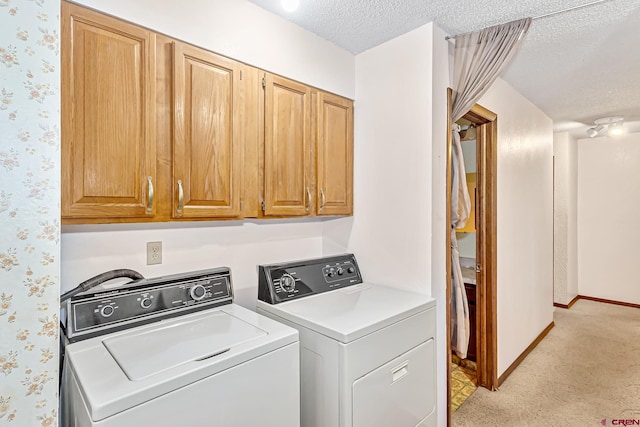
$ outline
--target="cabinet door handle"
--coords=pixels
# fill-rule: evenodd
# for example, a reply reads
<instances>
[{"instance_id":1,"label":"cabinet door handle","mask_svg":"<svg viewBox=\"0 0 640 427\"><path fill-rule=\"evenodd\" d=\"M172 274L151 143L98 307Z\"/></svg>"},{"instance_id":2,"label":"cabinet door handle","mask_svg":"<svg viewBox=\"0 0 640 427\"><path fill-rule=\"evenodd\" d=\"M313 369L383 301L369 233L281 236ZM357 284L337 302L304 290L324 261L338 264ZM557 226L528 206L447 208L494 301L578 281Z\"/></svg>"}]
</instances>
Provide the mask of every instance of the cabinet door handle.
<instances>
[{"instance_id":1,"label":"cabinet door handle","mask_svg":"<svg viewBox=\"0 0 640 427\"><path fill-rule=\"evenodd\" d=\"M307 198L306 211L308 212L310 211L311 197L311 193L309 187L306 188Z\"/></svg>"},{"instance_id":2,"label":"cabinet door handle","mask_svg":"<svg viewBox=\"0 0 640 427\"><path fill-rule=\"evenodd\" d=\"M152 212L153 203L154 199L154 189L151 176L147 176L148 186L148 200L147 207L146 211L149 213Z\"/></svg>"},{"instance_id":3,"label":"cabinet door handle","mask_svg":"<svg viewBox=\"0 0 640 427\"><path fill-rule=\"evenodd\" d=\"M323 189L320 190L321 194L321 204L320 209L323 209L325 207L326 203L326 199L325 194Z\"/></svg>"},{"instance_id":4,"label":"cabinet door handle","mask_svg":"<svg viewBox=\"0 0 640 427\"><path fill-rule=\"evenodd\" d=\"M184 203L184 193L181 179L177 181L178 187L178 200L177 213L181 215L182 211Z\"/></svg>"}]
</instances>

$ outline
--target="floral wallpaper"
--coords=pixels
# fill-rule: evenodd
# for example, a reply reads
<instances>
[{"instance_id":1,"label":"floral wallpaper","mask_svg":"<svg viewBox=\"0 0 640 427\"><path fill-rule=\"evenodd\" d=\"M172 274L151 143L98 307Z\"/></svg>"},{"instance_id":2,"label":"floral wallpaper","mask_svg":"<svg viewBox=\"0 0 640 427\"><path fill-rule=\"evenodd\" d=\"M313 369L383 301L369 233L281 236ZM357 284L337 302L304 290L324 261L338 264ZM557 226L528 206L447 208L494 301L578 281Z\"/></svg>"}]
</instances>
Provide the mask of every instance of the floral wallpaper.
<instances>
[{"instance_id":1,"label":"floral wallpaper","mask_svg":"<svg viewBox=\"0 0 640 427\"><path fill-rule=\"evenodd\" d=\"M58 391L58 329L60 212L59 89L59 20L60 0L0 0L0 335L0 426L57 426Z\"/></svg>"}]
</instances>

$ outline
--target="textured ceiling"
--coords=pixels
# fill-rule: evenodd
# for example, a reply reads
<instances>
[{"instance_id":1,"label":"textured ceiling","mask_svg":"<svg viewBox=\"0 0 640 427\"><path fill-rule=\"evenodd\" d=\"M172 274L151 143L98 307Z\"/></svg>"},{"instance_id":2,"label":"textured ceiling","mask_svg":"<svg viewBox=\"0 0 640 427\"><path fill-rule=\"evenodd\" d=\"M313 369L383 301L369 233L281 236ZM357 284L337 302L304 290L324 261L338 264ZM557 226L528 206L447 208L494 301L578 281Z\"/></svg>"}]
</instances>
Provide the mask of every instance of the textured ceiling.
<instances>
[{"instance_id":1,"label":"textured ceiling","mask_svg":"<svg viewBox=\"0 0 640 427\"><path fill-rule=\"evenodd\" d=\"M626 121L640 120L640 0L609 0L603 3L536 20L532 24L526 39L514 60L503 75L504 79L553 119L557 129L582 131L598 117L613 115L624 116ZM292 13L285 12L280 5L280 0L249 0L254 3L281 16L355 54L370 48L429 22L434 22L450 34L459 34L529 16L534 17L589 3L594 0L442 0L300 0L300 8Z\"/></svg>"}]
</instances>

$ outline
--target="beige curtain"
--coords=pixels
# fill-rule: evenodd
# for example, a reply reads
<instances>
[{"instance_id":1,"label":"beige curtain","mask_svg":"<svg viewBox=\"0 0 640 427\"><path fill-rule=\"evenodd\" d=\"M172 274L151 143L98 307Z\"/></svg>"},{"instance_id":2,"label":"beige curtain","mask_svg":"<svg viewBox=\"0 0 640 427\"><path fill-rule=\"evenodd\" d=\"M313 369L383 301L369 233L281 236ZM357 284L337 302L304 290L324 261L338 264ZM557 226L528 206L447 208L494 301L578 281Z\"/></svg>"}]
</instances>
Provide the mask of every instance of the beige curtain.
<instances>
[{"instance_id":1,"label":"beige curtain","mask_svg":"<svg viewBox=\"0 0 640 427\"><path fill-rule=\"evenodd\" d=\"M456 36L454 56L454 80L452 102L452 117L454 122L463 117L484 94L510 61L530 27L531 18L524 19L484 29L478 32ZM452 348L460 358L466 358L469 341L469 310L461 270L455 229L464 227L470 215L470 201L466 181L466 174L460 141L459 129L454 123L452 139L452 208L451 219L452 295L451 304Z\"/></svg>"}]
</instances>

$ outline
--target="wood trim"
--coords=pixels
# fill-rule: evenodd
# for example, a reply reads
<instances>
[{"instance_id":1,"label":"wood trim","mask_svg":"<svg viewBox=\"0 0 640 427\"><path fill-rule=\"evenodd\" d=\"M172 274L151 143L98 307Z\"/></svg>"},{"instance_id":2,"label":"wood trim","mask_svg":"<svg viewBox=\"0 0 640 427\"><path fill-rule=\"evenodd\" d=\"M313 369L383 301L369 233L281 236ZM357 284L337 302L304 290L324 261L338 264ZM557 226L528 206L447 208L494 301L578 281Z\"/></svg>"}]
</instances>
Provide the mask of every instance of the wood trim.
<instances>
[{"instance_id":1,"label":"wood trim","mask_svg":"<svg viewBox=\"0 0 640 427\"><path fill-rule=\"evenodd\" d=\"M497 115L476 103L464 118L476 123L477 137L477 193L478 197L477 204L478 220L476 224L476 230L478 237L477 259L481 266L481 271L477 275L476 329L477 333L477 380L479 385L491 390L496 390L498 385L497 366Z\"/></svg>"},{"instance_id":2,"label":"wood trim","mask_svg":"<svg viewBox=\"0 0 640 427\"><path fill-rule=\"evenodd\" d=\"M495 121L497 120L497 114L481 106L482 105L475 104L467 114L463 117L477 124L483 124Z\"/></svg>"},{"instance_id":3,"label":"wood trim","mask_svg":"<svg viewBox=\"0 0 640 427\"><path fill-rule=\"evenodd\" d=\"M451 253L451 204L452 172L451 168L452 156L452 88L447 88L447 136L446 159L446 245L445 249L446 257L446 298L445 302L446 310L446 331L447 353L447 421L447 427L451 426L451 354L452 350L451 345L451 307L450 303L451 299L451 274L452 270Z\"/></svg>"},{"instance_id":4,"label":"wood trim","mask_svg":"<svg viewBox=\"0 0 640 427\"><path fill-rule=\"evenodd\" d=\"M555 325L553 320L538 336L522 353L505 371L498 379L498 386L502 385L509 376L533 350L545 337Z\"/></svg>"},{"instance_id":5,"label":"wood trim","mask_svg":"<svg viewBox=\"0 0 640 427\"><path fill-rule=\"evenodd\" d=\"M557 307L567 309L569 309L581 298L580 295L577 295L576 297L572 299L569 303L565 305L566 304L555 303L554 301L554 306Z\"/></svg>"},{"instance_id":6,"label":"wood trim","mask_svg":"<svg viewBox=\"0 0 640 427\"><path fill-rule=\"evenodd\" d=\"M631 303L613 300L599 298L595 297L580 295L575 299L583 299L597 302L617 305L635 308L640 308L640 304ZM571 303L570 306L572 305Z\"/></svg>"},{"instance_id":7,"label":"wood trim","mask_svg":"<svg viewBox=\"0 0 640 427\"><path fill-rule=\"evenodd\" d=\"M243 171L243 205L242 216L246 218L255 218L259 217L261 210L260 202L262 189L260 172L260 160L261 154L260 140L264 124L260 109L263 104L262 89L260 81L261 71L253 67L243 66L242 101L243 126L241 126L244 140Z\"/></svg>"},{"instance_id":8,"label":"wood trim","mask_svg":"<svg viewBox=\"0 0 640 427\"><path fill-rule=\"evenodd\" d=\"M635 308L640 308L640 304L630 303L621 301L605 299L595 297L580 295L578 295L567 305L554 302L553 306L565 309L570 309L577 301L581 299L604 303L617 305Z\"/></svg>"},{"instance_id":9,"label":"wood trim","mask_svg":"<svg viewBox=\"0 0 640 427\"><path fill-rule=\"evenodd\" d=\"M172 148L174 131L173 110L173 40L167 37L159 35L156 38L156 65L157 69L156 76L156 101L157 117L156 124L157 154L156 166L157 172L156 195L158 220L167 221L171 211L173 199L172 188L172 160L173 152ZM98 223L105 223L100 219Z\"/></svg>"},{"instance_id":10,"label":"wood trim","mask_svg":"<svg viewBox=\"0 0 640 427\"><path fill-rule=\"evenodd\" d=\"M485 386L491 390L497 389L498 383L498 343L497 314L498 310L497 303L497 277L498 273L497 264L497 212L498 208L497 203L497 171L498 118L492 115L493 119L491 123L487 124L487 133L490 137L486 149L486 175L485 179L486 191L485 198L484 225L487 229L485 233L485 249L486 257L485 262L486 280L485 284L486 296L485 306L487 310L482 313L487 316L486 322L485 340L484 345L487 350L486 375L487 382Z\"/></svg>"}]
</instances>

